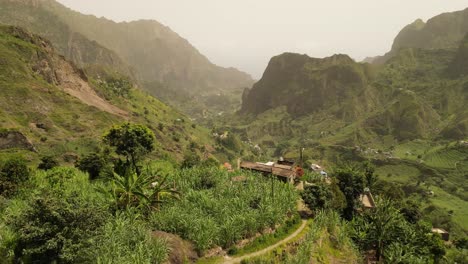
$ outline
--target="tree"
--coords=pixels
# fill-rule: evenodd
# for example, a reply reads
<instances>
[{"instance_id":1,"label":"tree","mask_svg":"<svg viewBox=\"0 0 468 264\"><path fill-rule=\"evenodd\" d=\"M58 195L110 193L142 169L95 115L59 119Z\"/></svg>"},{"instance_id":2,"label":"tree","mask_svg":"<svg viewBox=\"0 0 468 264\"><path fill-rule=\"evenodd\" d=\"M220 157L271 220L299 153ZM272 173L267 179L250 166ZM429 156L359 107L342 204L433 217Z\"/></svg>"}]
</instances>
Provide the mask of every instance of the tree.
<instances>
[{"instance_id":1,"label":"tree","mask_svg":"<svg viewBox=\"0 0 468 264\"><path fill-rule=\"evenodd\" d=\"M159 177L151 177L151 187L149 191L149 195L148 195L151 207L155 207L159 209L159 205L163 202L164 199L170 199L174 198L178 199L180 194L180 193L173 188L171 188L169 183L167 182L168 176L166 175L167 176Z\"/></svg>"},{"instance_id":2,"label":"tree","mask_svg":"<svg viewBox=\"0 0 468 264\"><path fill-rule=\"evenodd\" d=\"M120 175L114 172L111 181L112 185L111 189L111 193L116 205L120 209L125 209L129 207L137 207L141 206L145 202L149 202L149 197L145 193L145 189L150 186L150 179L142 175L139 175L133 172L129 172L124 175Z\"/></svg>"},{"instance_id":3,"label":"tree","mask_svg":"<svg viewBox=\"0 0 468 264\"><path fill-rule=\"evenodd\" d=\"M320 182L316 184L305 187L301 195L304 201L308 207L312 210L317 210L329 208L334 195L331 191L329 186L325 183Z\"/></svg>"},{"instance_id":4,"label":"tree","mask_svg":"<svg viewBox=\"0 0 468 264\"><path fill-rule=\"evenodd\" d=\"M12 157L5 162L1 167L0 172L0 195L8 196L14 193L19 185L25 182L29 179L30 175L30 171L28 167L25 159L21 157Z\"/></svg>"},{"instance_id":5,"label":"tree","mask_svg":"<svg viewBox=\"0 0 468 264\"><path fill-rule=\"evenodd\" d=\"M416 263L428 263L433 261L437 263L445 253L443 244L440 238L431 232L431 225L423 222L419 222L412 224L407 221L399 211L392 200L386 199L376 199L376 208L364 212L362 216L355 217L352 222L352 236L358 246L359 245L362 251L367 251L372 249L376 250L376 255L378 259L383 258L386 263L415 263L413 260L420 260Z\"/></svg>"},{"instance_id":6,"label":"tree","mask_svg":"<svg viewBox=\"0 0 468 264\"><path fill-rule=\"evenodd\" d=\"M408 222L412 223L412 224L416 223L421 219L422 215L421 211L420 210L420 204L418 203L413 199L408 199L402 204L402 208L400 210L402 214Z\"/></svg>"},{"instance_id":7,"label":"tree","mask_svg":"<svg viewBox=\"0 0 468 264\"><path fill-rule=\"evenodd\" d=\"M153 132L145 126L136 124L125 123L121 125L111 128L103 137L105 143L115 148L116 153L125 157L126 157L127 164L131 165L138 175L141 173L138 163L143 156L154 150L155 137Z\"/></svg>"},{"instance_id":8,"label":"tree","mask_svg":"<svg viewBox=\"0 0 468 264\"><path fill-rule=\"evenodd\" d=\"M330 189L332 193L332 199L330 205L331 208L340 212L346 207L346 198L343 193L340 189L335 180L332 180L332 182L330 186Z\"/></svg>"},{"instance_id":9,"label":"tree","mask_svg":"<svg viewBox=\"0 0 468 264\"><path fill-rule=\"evenodd\" d=\"M46 171L59 166L59 163L54 157L50 156L45 156L41 158L41 161L39 165L38 164L38 169Z\"/></svg>"},{"instance_id":10,"label":"tree","mask_svg":"<svg viewBox=\"0 0 468 264\"><path fill-rule=\"evenodd\" d=\"M89 175L91 180L93 180L99 177L104 168L106 167L107 163L105 159L100 154L96 153L92 153L80 159L75 163L75 167L76 167L82 171L87 172Z\"/></svg>"},{"instance_id":11,"label":"tree","mask_svg":"<svg viewBox=\"0 0 468 264\"><path fill-rule=\"evenodd\" d=\"M368 188L372 190L374 186L378 179L378 177L379 176L375 175L375 168L370 161L366 161L364 164L364 176L367 189Z\"/></svg>"},{"instance_id":12,"label":"tree","mask_svg":"<svg viewBox=\"0 0 468 264\"><path fill-rule=\"evenodd\" d=\"M93 245L90 238L96 235L99 231L100 226L104 224L108 215L105 209L91 200L85 201L77 194L67 195L61 191L52 191L44 191L36 198L31 202L31 206L15 218L12 223L13 228L18 235L16 245L14 250L16 262L21 263L85 263L90 261L84 253Z\"/></svg>"},{"instance_id":13,"label":"tree","mask_svg":"<svg viewBox=\"0 0 468 264\"><path fill-rule=\"evenodd\" d=\"M344 210L344 215L346 219L351 219L354 213L354 210L357 206L357 200L364 190L364 180L362 174L355 168L349 166L344 168L338 169L335 173L336 177L338 180L338 185L340 189L343 193L346 199L346 206Z\"/></svg>"}]
</instances>

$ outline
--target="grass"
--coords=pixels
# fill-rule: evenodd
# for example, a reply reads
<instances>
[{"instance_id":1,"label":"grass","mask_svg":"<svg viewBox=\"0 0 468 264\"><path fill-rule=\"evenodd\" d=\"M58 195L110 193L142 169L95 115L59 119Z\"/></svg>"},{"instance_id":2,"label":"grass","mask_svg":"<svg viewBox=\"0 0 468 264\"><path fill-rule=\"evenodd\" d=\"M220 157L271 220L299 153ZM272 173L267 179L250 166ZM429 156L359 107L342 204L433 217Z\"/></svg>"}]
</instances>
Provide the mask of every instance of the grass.
<instances>
[{"instance_id":1,"label":"grass","mask_svg":"<svg viewBox=\"0 0 468 264\"><path fill-rule=\"evenodd\" d=\"M437 206L443 208L447 210L453 210L453 220L463 228L463 229L468 230L468 202L448 193L442 189L436 186L432 186L431 189L435 193L434 197L430 198L431 202L432 202Z\"/></svg>"},{"instance_id":2,"label":"grass","mask_svg":"<svg viewBox=\"0 0 468 264\"><path fill-rule=\"evenodd\" d=\"M389 181L394 181L402 183L408 182L418 177L421 173L417 168L408 165L402 164L398 164L400 165L385 165L377 168L376 170L376 174L382 179Z\"/></svg>"},{"instance_id":3,"label":"grass","mask_svg":"<svg viewBox=\"0 0 468 264\"><path fill-rule=\"evenodd\" d=\"M462 161L467 157L467 154L455 149L438 149L431 151L423 158L425 163L429 166L439 168L451 169L456 168L457 164Z\"/></svg>"},{"instance_id":4,"label":"grass","mask_svg":"<svg viewBox=\"0 0 468 264\"><path fill-rule=\"evenodd\" d=\"M32 55L39 53L42 57L50 62L51 68L61 63L51 63L63 60L58 55L25 39L13 37L8 26L0 26L0 33L0 101L0 105L5 106L0 111L0 126L4 128L14 128L23 133L36 147L40 153L59 157L68 152L72 152L79 155L86 154L94 150L98 144L103 133L113 125L127 121L144 124L154 131L157 137L156 154L161 155L168 155L177 160L181 160L192 142L197 142L199 147L193 151L201 155L205 147L216 156L217 152L215 147L216 143L208 129L196 125L187 117L178 111L137 88L130 89L129 93L125 96L111 96L109 91L102 89L109 89L107 82L96 81L91 73L88 77L90 85L100 94L107 94L110 103L129 113L129 117L125 119L108 113L87 105L64 92L61 88L47 82L37 70L33 70L33 65L39 64L37 57ZM234 157L239 154L232 152L227 156L217 155L224 162L227 157ZM48 129L39 129L35 127L34 123L41 123L46 125ZM106 73L110 81L117 73L111 70ZM82 140L87 137L91 140Z\"/></svg>"}]
</instances>

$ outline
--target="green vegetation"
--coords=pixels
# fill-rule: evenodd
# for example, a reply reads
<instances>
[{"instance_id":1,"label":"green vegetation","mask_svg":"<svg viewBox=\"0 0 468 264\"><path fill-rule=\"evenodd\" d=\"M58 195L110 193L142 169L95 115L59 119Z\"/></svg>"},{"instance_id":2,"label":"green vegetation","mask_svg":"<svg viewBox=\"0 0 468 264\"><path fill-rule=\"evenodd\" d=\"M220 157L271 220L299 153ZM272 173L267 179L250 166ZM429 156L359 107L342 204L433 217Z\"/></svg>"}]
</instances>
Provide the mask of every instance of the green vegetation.
<instances>
[{"instance_id":1,"label":"green vegetation","mask_svg":"<svg viewBox=\"0 0 468 264\"><path fill-rule=\"evenodd\" d=\"M168 28L156 21L138 21L127 23L116 23L107 19L84 15L69 9L55 1L44 1L36 2L0 0L0 23L17 25L25 28L50 40L56 49L69 60L82 68L90 67L94 68L103 66L114 69L120 73L138 81L143 89L172 105L197 118L216 115L220 112L235 111L240 104L240 94L243 88L251 86L253 80L249 75L233 68L223 68L213 64L184 39ZM95 81L106 89L108 94L126 95L130 85L126 78L117 77L113 78L103 78Z\"/></svg>"},{"instance_id":2,"label":"green vegetation","mask_svg":"<svg viewBox=\"0 0 468 264\"><path fill-rule=\"evenodd\" d=\"M243 263L295 263L299 264L314 263L328 263L338 261L349 263L358 263L359 258L359 253L354 247L353 241L350 239L348 225L336 212L330 211L319 211L312 222L309 223L307 231L298 241L294 241L285 246L263 256L243 261Z\"/></svg>"},{"instance_id":3,"label":"green vegetation","mask_svg":"<svg viewBox=\"0 0 468 264\"><path fill-rule=\"evenodd\" d=\"M0 21L22 25L49 38L51 42L18 27L0 26L0 141L0 262L29 263L162 263L166 261L193 261L215 251L242 255L272 245L298 226L297 203L301 203L301 213L314 218L308 221L307 234L245 263L288 263L335 262L358 263L364 258L379 258L386 263L462 263L467 261L468 200L467 89L467 59L466 10L439 16L425 23L418 21L404 29L396 39L391 52L381 59L386 64L376 65L356 62L346 55L336 55L322 59L287 53L272 58L261 80L250 89L241 90L252 83L250 77L233 69L222 69L212 64L177 35L155 22L116 23L74 12L53 1L1 1ZM280 156L296 159L306 172L302 177L304 189L301 193L293 186L256 173L221 168L220 164L243 159L263 161L275 159ZM142 91L139 86L203 120L198 123ZM376 208L366 210L359 199L364 192L376 196ZM445 244L430 230L438 226L450 232L451 243ZM311 163L320 164L331 178L307 170ZM53 47L73 62L69 63L56 53ZM222 261L216 256L207 260Z\"/></svg>"},{"instance_id":4,"label":"green vegetation","mask_svg":"<svg viewBox=\"0 0 468 264\"><path fill-rule=\"evenodd\" d=\"M20 28L4 26L0 26L0 53L4 67L0 68L1 104L5 106L0 113L0 123L3 128L13 129L24 136L26 140L12 142L13 148L23 148L28 142L44 156L53 156L60 162L73 163L80 157L101 151L100 139L105 129L124 120L144 124L157 134L158 144L153 146L158 150L152 154L157 157L169 156L177 160L183 159L183 153L194 141L198 144L193 150L196 155L227 160L234 157L233 151L223 148L214 148L221 143L216 143L207 129L196 125L185 116L135 87L120 73L107 67L87 67L84 72L76 69L54 52L47 41ZM78 99L66 93L66 89L72 89L76 86L89 85L91 89ZM68 82L60 83L50 74L51 70L65 71ZM96 106L90 106L87 97L93 97L94 93L110 101L103 101ZM47 60L52 70L42 65L41 60ZM37 163L40 157L30 153ZM40 54L40 59L33 54ZM114 109L120 114L114 114ZM225 157L225 152L231 156ZM188 120L183 122L177 120ZM99 97L94 98L100 101Z\"/></svg>"},{"instance_id":5,"label":"green vegetation","mask_svg":"<svg viewBox=\"0 0 468 264\"><path fill-rule=\"evenodd\" d=\"M231 173L213 168L204 168L197 167L190 169L183 169L179 171L174 171L169 175L167 180L173 184L182 195L180 200L172 200L161 206L160 211L151 215L151 222L156 229L176 234L193 242L198 251L202 252L217 245L227 249L232 246L239 240L251 237L257 233L285 222L289 215L293 215L296 204L297 195L291 186L275 181L272 188L272 181L260 175L246 172L241 172L247 179L239 182L232 179L240 172Z\"/></svg>"},{"instance_id":6,"label":"green vegetation","mask_svg":"<svg viewBox=\"0 0 468 264\"><path fill-rule=\"evenodd\" d=\"M20 261L29 262L33 260L44 262L83 263L94 261L101 263L115 262L124 263L160 263L168 257L169 248L163 240L151 234L149 230L160 230L177 234L193 243L200 254L216 246L221 246L226 249L234 246L238 241L280 226L290 229L298 220L295 210L297 195L293 187L288 184L271 180L258 174L243 172L246 180L240 181L233 180L239 172L229 172L213 167L194 167L190 169L176 169L163 161L149 164L142 171L131 162L118 159L109 160L103 159L102 167L97 164L85 162L77 164L94 173L99 171L97 180L91 181L89 175L69 167L59 167L33 171L33 177L28 176L30 172L25 159L13 158L2 165L2 182L15 186L14 192L2 191L0 198L1 226L0 256L9 261ZM103 142L115 147L115 153L111 151L108 155L112 156L120 154L129 159L133 156L139 164L151 153L154 137L145 126L124 123L120 126L110 128L103 138ZM282 235L286 229L280 229L274 237ZM123 145L115 144L123 141L128 143ZM121 176L117 171L125 172Z\"/></svg>"},{"instance_id":7,"label":"green vegetation","mask_svg":"<svg viewBox=\"0 0 468 264\"><path fill-rule=\"evenodd\" d=\"M235 256L240 256L248 254L268 247L280 241L288 236L293 232L297 230L301 225L301 221L298 215L297 216L287 220L285 223L278 228L272 233L268 234L264 234L254 240L254 241L239 249L235 248L231 248L228 253Z\"/></svg>"}]
</instances>

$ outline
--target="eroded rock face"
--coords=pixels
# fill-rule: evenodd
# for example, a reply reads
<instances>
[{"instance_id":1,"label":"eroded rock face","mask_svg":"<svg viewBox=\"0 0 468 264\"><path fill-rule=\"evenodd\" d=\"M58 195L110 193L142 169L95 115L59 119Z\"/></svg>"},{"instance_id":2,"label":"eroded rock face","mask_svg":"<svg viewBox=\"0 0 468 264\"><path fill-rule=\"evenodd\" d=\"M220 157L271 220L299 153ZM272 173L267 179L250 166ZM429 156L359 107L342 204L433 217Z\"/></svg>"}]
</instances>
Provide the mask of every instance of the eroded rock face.
<instances>
[{"instance_id":1,"label":"eroded rock face","mask_svg":"<svg viewBox=\"0 0 468 264\"><path fill-rule=\"evenodd\" d=\"M38 152L34 146L25 135L18 131L0 131L0 150L11 149L24 149L29 150L34 152Z\"/></svg>"}]
</instances>

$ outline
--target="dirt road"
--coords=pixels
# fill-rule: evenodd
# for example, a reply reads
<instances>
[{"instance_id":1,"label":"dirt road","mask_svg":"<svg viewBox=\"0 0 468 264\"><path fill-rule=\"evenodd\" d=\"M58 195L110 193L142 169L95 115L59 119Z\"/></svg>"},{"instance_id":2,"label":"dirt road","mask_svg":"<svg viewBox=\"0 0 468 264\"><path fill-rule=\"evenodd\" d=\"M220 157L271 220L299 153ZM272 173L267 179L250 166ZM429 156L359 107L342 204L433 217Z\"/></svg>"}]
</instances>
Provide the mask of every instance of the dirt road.
<instances>
[{"instance_id":1,"label":"dirt road","mask_svg":"<svg viewBox=\"0 0 468 264\"><path fill-rule=\"evenodd\" d=\"M239 263L243 260L250 258L257 257L267 253L281 245L282 245L288 242L297 236L306 227L307 221L302 219L302 223L300 227L292 234L280 241L275 244L261 250L251 253L238 257L232 258L228 256L226 256L224 261L222 262L225 264L232 264Z\"/></svg>"}]
</instances>

